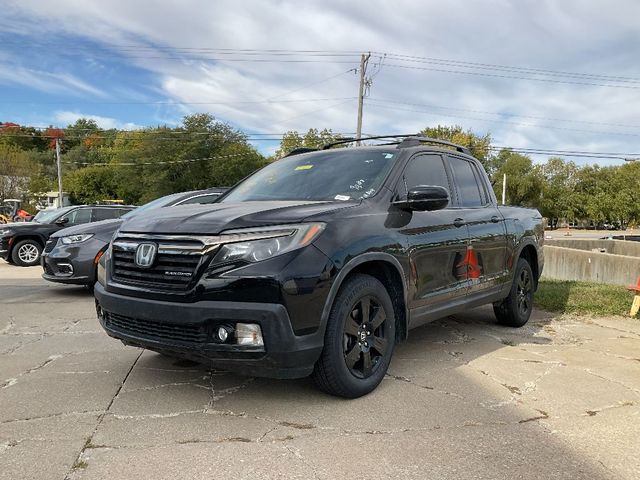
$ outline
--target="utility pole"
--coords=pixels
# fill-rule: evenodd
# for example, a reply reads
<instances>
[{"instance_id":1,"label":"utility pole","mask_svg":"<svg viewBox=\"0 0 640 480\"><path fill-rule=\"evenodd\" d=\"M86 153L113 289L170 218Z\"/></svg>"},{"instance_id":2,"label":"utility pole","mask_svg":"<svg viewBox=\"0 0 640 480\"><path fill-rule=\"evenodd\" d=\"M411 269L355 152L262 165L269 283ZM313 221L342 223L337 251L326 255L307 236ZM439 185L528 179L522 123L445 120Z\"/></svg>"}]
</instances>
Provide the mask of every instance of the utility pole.
<instances>
[{"instance_id":1,"label":"utility pole","mask_svg":"<svg viewBox=\"0 0 640 480\"><path fill-rule=\"evenodd\" d=\"M61 162L60 145L59 138L56 137L55 144L57 163L58 188L59 190L58 194L59 202L59 208L63 207L63 198L62 185Z\"/></svg>"},{"instance_id":2,"label":"utility pole","mask_svg":"<svg viewBox=\"0 0 640 480\"><path fill-rule=\"evenodd\" d=\"M356 138L358 147L361 143L360 141L362 129L363 101L367 82L366 77L366 70L368 62L372 54L368 53L369 54L361 54L360 71L360 79L358 101L358 112L357 123Z\"/></svg>"},{"instance_id":3,"label":"utility pole","mask_svg":"<svg viewBox=\"0 0 640 480\"><path fill-rule=\"evenodd\" d=\"M502 205L505 205L506 201L506 185L507 177L506 172L503 176L502 195Z\"/></svg>"}]
</instances>

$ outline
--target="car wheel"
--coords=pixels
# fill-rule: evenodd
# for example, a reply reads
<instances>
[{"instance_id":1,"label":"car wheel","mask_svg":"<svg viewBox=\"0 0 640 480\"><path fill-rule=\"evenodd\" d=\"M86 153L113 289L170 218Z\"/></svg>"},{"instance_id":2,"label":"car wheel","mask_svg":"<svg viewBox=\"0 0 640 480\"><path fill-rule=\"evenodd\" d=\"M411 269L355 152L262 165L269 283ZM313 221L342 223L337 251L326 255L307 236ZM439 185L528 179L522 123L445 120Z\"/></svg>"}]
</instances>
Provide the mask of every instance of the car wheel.
<instances>
[{"instance_id":1,"label":"car wheel","mask_svg":"<svg viewBox=\"0 0 640 480\"><path fill-rule=\"evenodd\" d=\"M335 299L329 316L325 334L324 349L314 369L313 377L317 386L322 390L333 395L349 398L357 398L374 390L383 379L390 363L395 343L395 316L392 302L384 285L375 278L368 275L358 274L347 279L340 289Z\"/></svg>"},{"instance_id":2,"label":"car wheel","mask_svg":"<svg viewBox=\"0 0 640 480\"><path fill-rule=\"evenodd\" d=\"M501 302L494 304L494 312L499 323L506 326L515 327L521 327L527 323L531 315L533 307L533 298L535 282L531 267L525 259L520 258L517 264L513 283L508 297Z\"/></svg>"},{"instance_id":3,"label":"car wheel","mask_svg":"<svg viewBox=\"0 0 640 480\"><path fill-rule=\"evenodd\" d=\"M39 264L42 248L39 243L33 240L24 240L17 243L12 250L12 259L15 264L21 266L33 266Z\"/></svg>"}]
</instances>

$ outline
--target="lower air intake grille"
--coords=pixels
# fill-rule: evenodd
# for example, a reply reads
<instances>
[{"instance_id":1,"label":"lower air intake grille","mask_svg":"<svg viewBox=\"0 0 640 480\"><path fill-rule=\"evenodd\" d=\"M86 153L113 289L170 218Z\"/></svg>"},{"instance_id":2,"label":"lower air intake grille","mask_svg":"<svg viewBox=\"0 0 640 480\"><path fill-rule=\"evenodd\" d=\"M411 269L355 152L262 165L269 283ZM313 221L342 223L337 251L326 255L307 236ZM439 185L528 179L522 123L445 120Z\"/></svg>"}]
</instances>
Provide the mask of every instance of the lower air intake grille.
<instances>
[{"instance_id":1,"label":"lower air intake grille","mask_svg":"<svg viewBox=\"0 0 640 480\"><path fill-rule=\"evenodd\" d=\"M189 343L206 343L209 336L205 324L181 324L144 320L116 314L105 312L105 318L106 326L111 329L126 334L137 336L167 340Z\"/></svg>"}]
</instances>

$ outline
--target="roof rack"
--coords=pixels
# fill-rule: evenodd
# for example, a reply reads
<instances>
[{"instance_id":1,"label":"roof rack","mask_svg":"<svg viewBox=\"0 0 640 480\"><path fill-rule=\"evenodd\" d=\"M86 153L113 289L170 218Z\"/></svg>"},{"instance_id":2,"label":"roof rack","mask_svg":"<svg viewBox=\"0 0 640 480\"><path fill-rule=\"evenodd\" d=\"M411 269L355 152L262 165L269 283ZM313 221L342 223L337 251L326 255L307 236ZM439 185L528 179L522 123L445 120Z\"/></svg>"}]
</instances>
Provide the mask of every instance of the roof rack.
<instances>
[{"instance_id":1,"label":"roof rack","mask_svg":"<svg viewBox=\"0 0 640 480\"><path fill-rule=\"evenodd\" d=\"M471 155L470 149L461 145L446 141L429 137L419 134L410 134L408 135L387 135L364 137L360 139L361 141L379 139L399 139L396 141L387 143L384 145L397 145L397 148L405 148L417 146L423 143L429 143L438 145L442 145L454 148L457 151L464 154ZM351 138L346 138L341 140L323 145L322 150L326 150L338 145L356 142L359 139ZM301 152L297 152L298 149L293 151L297 153L303 153Z\"/></svg>"},{"instance_id":2,"label":"roof rack","mask_svg":"<svg viewBox=\"0 0 640 480\"><path fill-rule=\"evenodd\" d=\"M399 143L398 148L404 148L416 146L420 145L422 143L429 143L451 147L457 151L471 156L471 152L468 148L458 144L443 140L433 138L422 135L413 135L405 138Z\"/></svg>"},{"instance_id":3,"label":"roof rack","mask_svg":"<svg viewBox=\"0 0 640 480\"><path fill-rule=\"evenodd\" d=\"M342 139L338 141L333 142L323 145L322 150L326 150L331 148L334 146L344 144L351 143L359 141L376 139L397 138L402 138L411 136L413 135L384 135L380 136L375 136L363 137L359 139L353 138L351 137Z\"/></svg>"},{"instance_id":4,"label":"roof rack","mask_svg":"<svg viewBox=\"0 0 640 480\"><path fill-rule=\"evenodd\" d=\"M315 151L319 150L316 148L304 147L300 147L292 150L287 153L283 158L309 152Z\"/></svg>"}]
</instances>

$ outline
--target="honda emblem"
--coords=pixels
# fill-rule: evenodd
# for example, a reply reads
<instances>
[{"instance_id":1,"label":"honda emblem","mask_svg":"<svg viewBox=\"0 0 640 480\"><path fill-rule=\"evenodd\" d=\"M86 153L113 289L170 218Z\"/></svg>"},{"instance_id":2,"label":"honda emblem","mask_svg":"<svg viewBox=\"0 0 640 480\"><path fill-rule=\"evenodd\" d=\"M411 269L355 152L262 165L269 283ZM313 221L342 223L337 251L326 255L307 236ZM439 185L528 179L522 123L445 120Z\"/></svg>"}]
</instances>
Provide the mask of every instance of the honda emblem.
<instances>
[{"instance_id":1,"label":"honda emblem","mask_svg":"<svg viewBox=\"0 0 640 480\"><path fill-rule=\"evenodd\" d=\"M157 251L157 246L153 243L142 243L138 245L135 254L135 264L140 267L145 268L150 268L154 263Z\"/></svg>"}]
</instances>

